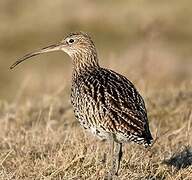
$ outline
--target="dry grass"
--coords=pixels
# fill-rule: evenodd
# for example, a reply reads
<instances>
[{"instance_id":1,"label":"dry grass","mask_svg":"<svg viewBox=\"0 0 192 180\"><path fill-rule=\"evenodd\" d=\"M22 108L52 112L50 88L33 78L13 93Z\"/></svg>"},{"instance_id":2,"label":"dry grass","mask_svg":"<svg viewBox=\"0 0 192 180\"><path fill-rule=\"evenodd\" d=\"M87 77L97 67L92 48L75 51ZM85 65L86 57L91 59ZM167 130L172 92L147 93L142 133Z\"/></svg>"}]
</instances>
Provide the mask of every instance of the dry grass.
<instances>
[{"instance_id":1,"label":"dry grass","mask_svg":"<svg viewBox=\"0 0 192 180\"><path fill-rule=\"evenodd\" d=\"M67 56L55 53L38 57L32 61L22 65L12 72L8 71L8 67L15 58L27 51L45 46L62 38L63 34L72 30L83 30L91 32L97 45L102 64L127 76L136 86L144 97L146 101L152 134L157 139L153 147L147 150L140 146L133 144L124 144L124 153L119 176L119 180L143 180L147 179L154 180L192 180L192 174L192 75L191 30L192 24L190 19L191 15L191 2L186 0L180 1L159 1L145 0L123 1L119 4L115 1L66 1L58 0L53 2L45 0L40 1L34 0L32 4L23 0L18 2L10 0L1 0L0 5L0 18L1 22L0 33L0 148L0 179L4 180L13 179L57 179L71 180L96 179L102 179L109 168L109 162L101 163L105 160L103 152L110 152L108 144L99 141L82 129L74 118L70 102L71 62Z\"/></svg>"},{"instance_id":2,"label":"dry grass","mask_svg":"<svg viewBox=\"0 0 192 180\"><path fill-rule=\"evenodd\" d=\"M5 102L0 105L1 113L0 111L1 118L0 125L1 129L0 136L0 150L1 154L0 159L0 175L1 179L101 179L109 168L108 163L102 164L101 162L104 152L109 152L109 147L107 143L103 143L98 141L84 131L73 117L71 107L66 101L63 94L54 95L44 95L40 98L32 98L28 97L26 101L21 103L14 103L9 104ZM119 179L192 179L192 154L191 150L192 138L192 133L191 129L192 123L192 94L188 87L183 85L182 87L170 89L160 92L148 90L147 101L151 128L154 136L157 140L151 149L148 151L142 147L132 144L126 144L124 147L124 154Z\"/></svg>"}]
</instances>

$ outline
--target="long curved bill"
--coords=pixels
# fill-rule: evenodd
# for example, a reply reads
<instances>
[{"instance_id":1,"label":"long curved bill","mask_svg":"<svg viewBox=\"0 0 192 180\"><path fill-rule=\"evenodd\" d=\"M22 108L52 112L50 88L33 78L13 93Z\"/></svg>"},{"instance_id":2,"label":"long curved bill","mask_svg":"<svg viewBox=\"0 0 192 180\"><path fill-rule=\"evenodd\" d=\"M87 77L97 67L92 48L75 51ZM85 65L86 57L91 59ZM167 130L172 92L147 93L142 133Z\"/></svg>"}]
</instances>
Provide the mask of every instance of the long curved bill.
<instances>
[{"instance_id":1,"label":"long curved bill","mask_svg":"<svg viewBox=\"0 0 192 180\"><path fill-rule=\"evenodd\" d=\"M61 50L61 43L56 43L58 44L54 44L43 48L37 51L30 53L27 54L20 58L10 66L10 69L12 69L19 64L24 61L34 56L44 53L55 51Z\"/></svg>"}]
</instances>

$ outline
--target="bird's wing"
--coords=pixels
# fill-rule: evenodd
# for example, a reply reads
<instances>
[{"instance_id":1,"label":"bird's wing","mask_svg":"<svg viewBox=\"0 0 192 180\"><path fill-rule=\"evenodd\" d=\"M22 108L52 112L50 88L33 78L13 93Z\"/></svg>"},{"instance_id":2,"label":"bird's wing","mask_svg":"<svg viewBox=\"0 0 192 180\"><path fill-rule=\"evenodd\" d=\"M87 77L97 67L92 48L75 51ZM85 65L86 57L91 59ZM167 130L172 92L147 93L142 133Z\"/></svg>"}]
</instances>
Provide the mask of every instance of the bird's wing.
<instances>
[{"instance_id":1,"label":"bird's wing","mask_svg":"<svg viewBox=\"0 0 192 180\"><path fill-rule=\"evenodd\" d=\"M104 95L103 103L103 107L106 108L106 115L109 122L106 123L113 125L116 129L116 131L129 135L129 134L133 134L139 137L142 137L146 139L151 139L151 135L149 130L147 114L144 101L143 99L134 86L127 78L113 71L105 69L104 68L99 78L95 78L99 80L102 87L100 87L100 92L104 90L103 97Z\"/></svg>"},{"instance_id":2,"label":"bird's wing","mask_svg":"<svg viewBox=\"0 0 192 180\"><path fill-rule=\"evenodd\" d=\"M127 78L112 71L107 70L104 72L108 73L106 86L105 91L105 95L106 103L108 107L109 111L109 116L111 116L111 118L115 120L117 129L119 125L119 130L124 129L131 132L133 131L135 133L140 134L145 130L145 126L147 118L147 115L145 106L144 102L142 98L135 88L134 86Z\"/></svg>"},{"instance_id":3,"label":"bird's wing","mask_svg":"<svg viewBox=\"0 0 192 180\"><path fill-rule=\"evenodd\" d=\"M87 85L83 87L87 87L86 94L94 100L94 108L96 107L98 109L100 118L99 117L100 124L102 128L113 133L120 133L126 136L133 135L142 138L147 139L151 139L151 135L149 130L148 123L147 114L144 102L141 96L135 88L133 84L125 77L113 71L105 69L101 69L94 74L88 77L89 78L85 81Z\"/></svg>"}]
</instances>

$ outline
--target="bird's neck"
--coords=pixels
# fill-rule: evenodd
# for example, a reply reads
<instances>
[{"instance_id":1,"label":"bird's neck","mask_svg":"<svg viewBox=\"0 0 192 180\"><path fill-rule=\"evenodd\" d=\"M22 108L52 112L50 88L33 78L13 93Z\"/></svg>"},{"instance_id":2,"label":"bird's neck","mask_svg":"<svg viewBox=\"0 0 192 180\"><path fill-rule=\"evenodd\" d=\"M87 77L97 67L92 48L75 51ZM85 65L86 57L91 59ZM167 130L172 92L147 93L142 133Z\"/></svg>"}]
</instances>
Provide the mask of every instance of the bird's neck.
<instances>
[{"instance_id":1,"label":"bird's neck","mask_svg":"<svg viewBox=\"0 0 192 180\"><path fill-rule=\"evenodd\" d=\"M73 61L73 79L77 79L80 76L86 73L92 72L94 70L98 68L99 68L99 66L97 54L95 51L95 53L91 52L93 53L84 53L80 52L82 53L76 54L72 57Z\"/></svg>"}]
</instances>

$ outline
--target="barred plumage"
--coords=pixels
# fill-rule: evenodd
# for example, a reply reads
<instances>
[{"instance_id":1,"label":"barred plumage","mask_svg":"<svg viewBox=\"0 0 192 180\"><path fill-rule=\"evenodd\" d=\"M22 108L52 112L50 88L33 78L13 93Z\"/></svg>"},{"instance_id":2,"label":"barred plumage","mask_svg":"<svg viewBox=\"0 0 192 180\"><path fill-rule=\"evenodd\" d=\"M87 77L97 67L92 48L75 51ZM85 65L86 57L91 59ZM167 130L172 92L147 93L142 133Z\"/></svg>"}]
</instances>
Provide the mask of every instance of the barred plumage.
<instances>
[{"instance_id":1,"label":"barred plumage","mask_svg":"<svg viewBox=\"0 0 192 180\"><path fill-rule=\"evenodd\" d=\"M112 133L115 137L118 142L131 141L141 144L150 145L152 138L149 130L146 109L142 98L135 88L132 83L123 76L116 73L110 70L104 69L100 67L96 67L98 68L88 70L82 75L79 76L76 80L72 82L72 96L71 94L72 103L77 120L87 129L95 129L95 135L103 139L109 139Z\"/></svg>"},{"instance_id":2,"label":"barred plumage","mask_svg":"<svg viewBox=\"0 0 192 180\"><path fill-rule=\"evenodd\" d=\"M14 63L10 68L13 68L22 61L39 54L52 51L61 50L67 53L72 58L73 62L72 89L71 98L71 102L73 106L75 116L82 126L90 131L99 138L113 141L112 148L114 148L114 141L117 145L116 152L116 156L113 157L113 165L110 178L111 180L113 175L118 173L122 152L122 143L131 141L147 146L151 145L153 139L150 132L148 122L147 113L143 99L134 86L127 78L111 70L105 69L99 66L97 53L94 44L91 39L87 34L80 32L70 34L60 42L54 45L49 46L33 53L29 53Z\"/></svg>"}]
</instances>

